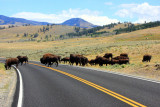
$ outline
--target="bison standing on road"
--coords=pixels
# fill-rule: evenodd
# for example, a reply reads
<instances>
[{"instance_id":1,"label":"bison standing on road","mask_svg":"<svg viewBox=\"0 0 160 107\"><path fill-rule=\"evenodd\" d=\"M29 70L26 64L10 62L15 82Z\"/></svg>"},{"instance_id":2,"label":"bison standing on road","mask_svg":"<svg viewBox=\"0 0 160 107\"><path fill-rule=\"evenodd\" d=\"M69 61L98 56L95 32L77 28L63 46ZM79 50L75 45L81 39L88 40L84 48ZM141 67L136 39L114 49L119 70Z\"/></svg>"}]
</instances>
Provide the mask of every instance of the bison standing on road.
<instances>
[{"instance_id":1,"label":"bison standing on road","mask_svg":"<svg viewBox=\"0 0 160 107\"><path fill-rule=\"evenodd\" d=\"M40 57L40 61L41 63L46 65L45 60L44 62L43 56L41 59Z\"/></svg>"},{"instance_id":2,"label":"bison standing on road","mask_svg":"<svg viewBox=\"0 0 160 107\"><path fill-rule=\"evenodd\" d=\"M18 68L19 60L18 58L8 58L10 59L6 59L5 63L4 67L5 65L6 70L9 69L11 69L11 65L12 65L16 64L16 68L17 66Z\"/></svg>"},{"instance_id":3,"label":"bison standing on road","mask_svg":"<svg viewBox=\"0 0 160 107\"><path fill-rule=\"evenodd\" d=\"M22 66L23 62L25 62L25 64L28 63L28 57L26 56L17 56L17 58L18 58L20 63L21 63Z\"/></svg>"},{"instance_id":4,"label":"bison standing on road","mask_svg":"<svg viewBox=\"0 0 160 107\"><path fill-rule=\"evenodd\" d=\"M58 65L59 57L55 55L48 53L46 54L44 54L42 58L41 60L40 58L41 62L41 63L46 64L44 65L48 64L48 68L50 66L55 62L57 67Z\"/></svg>"},{"instance_id":5,"label":"bison standing on road","mask_svg":"<svg viewBox=\"0 0 160 107\"><path fill-rule=\"evenodd\" d=\"M142 62L146 62L144 61L148 62L149 60L149 63L152 57L151 55L147 54L143 56L143 58Z\"/></svg>"}]
</instances>

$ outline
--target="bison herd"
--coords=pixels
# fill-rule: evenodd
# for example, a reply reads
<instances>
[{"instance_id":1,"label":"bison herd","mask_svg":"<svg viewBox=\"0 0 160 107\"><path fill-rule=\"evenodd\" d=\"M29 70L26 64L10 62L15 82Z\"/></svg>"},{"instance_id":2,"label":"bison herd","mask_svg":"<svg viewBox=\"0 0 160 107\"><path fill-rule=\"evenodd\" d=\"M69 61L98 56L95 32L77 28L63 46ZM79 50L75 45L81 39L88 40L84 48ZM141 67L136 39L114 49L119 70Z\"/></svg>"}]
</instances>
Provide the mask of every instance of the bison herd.
<instances>
[{"instance_id":1,"label":"bison herd","mask_svg":"<svg viewBox=\"0 0 160 107\"><path fill-rule=\"evenodd\" d=\"M96 65L98 64L100 66L106 65L106 67L109 63L110 65L119 64L125 64L129 63L129 59L128 54L126 54L124 53L119 56L113 57L112 53L106 53L103 57L101 56L96 56L96 58L94 59L88 60L88 58L87 58L82 55L74 55L72 54L71 53L69 62L72 66L74 62L77 66L78 64L84 66L88 64L89 63L92 67L92 65Z\"/></svg>"},{"instance_id":2,"label":"bison herd","mask_svg":"<svg viewBox=\"0 0 160 107\"><path fill-rule=\"evenodd\" d=\"M84 66L85 66L89 64L92 66L93 65L97 65L101 66L106 65L106 67L109 63L109 65L120 64L120 65L123 64L129 64L130 62L129 58L127 53L121 53L119 56L113 57L113 54L111 53L107 53L103 56L96 56L96 58L94 59L88 60L88 58L82 55L76 54L70 54L70 57L65 57L61 59L61 56L54 55L49 53L46 54L45 53L41 59L40 57L40 62L43 64L50 66L54 63L55 63L57 67L58 65L58 63L61 62L67 63L67 62L71 65L76 64L77 67L77 65ZM143 58L142 62L147 61L147 62L149 61L150 62L152 56L147 54L143 56Z\"/></svg>"},{"instance_id":3,"label":"bison herd","mask_svg":"<svg viewBox=\"0 0 160 107\"><path fill-rule=\"evenodd\" d=\"M76 54L70 54L70 57L65 57L61 59L61 56L56 55L49 53L44 54L40 59L40 62L43 64L48 65L48 67L54 64L54 62L57 67L60 62L68 63L67 62L71 65L76 64L76 65L85 66L89 64L92 66L94 65L98 65L101 66L106 65L106 66L108 65L121 64L119 65L124 64L129 64L130 62L130 60L127 53L121 53L119 56L113 57L113 54L111 53L107 53L103 56L96 56L96 58L94 59L88 60L88 58L82 55ZM28 63L28 57L26 56L18 56L15 58L10 58L6 59L5 65L4 65L6 69L6 70L11 68L11 65L17 64L16 65L17 68L19 63L22 65L25 61L25 64ZM150 61L152 57L151 55L147 54L143 56L143 58L142 62L150 62Z\"/></svg>"},{"instance_id":4,"label":"bison herd","mask_svg":"<svg viewBox=\"0 0 160 107\"><path fill-rule=\"evenodd\" d=\"M15 58L10 58L6 59L5 63L4 67L5 65L6 70L9 69L11 69L11 65L17 64L16 65L17 68L19 63L21 63L22 66L23 62L25 62L25 64L28 63L28 57L26 56L18 56Z\"/></svg>"}]
</instances>

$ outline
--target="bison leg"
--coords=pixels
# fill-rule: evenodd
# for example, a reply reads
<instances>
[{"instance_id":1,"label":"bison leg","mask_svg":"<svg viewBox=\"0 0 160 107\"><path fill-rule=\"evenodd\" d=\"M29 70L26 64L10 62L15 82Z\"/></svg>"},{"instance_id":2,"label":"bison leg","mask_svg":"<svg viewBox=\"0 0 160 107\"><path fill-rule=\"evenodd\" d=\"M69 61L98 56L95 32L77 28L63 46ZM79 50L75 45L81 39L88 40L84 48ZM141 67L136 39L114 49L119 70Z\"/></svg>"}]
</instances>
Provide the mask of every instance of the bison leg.
<instances>
[{"instance_id":1,"label":"bison leg","mask_svg":"<svg viewBox=\"0 0 160 107\"><path fill-rule=\"evenodd\" d=\"M18 67L18 62L16 65L17 69Z\"/></svg>"},{"instance_id":2,"label":"bison leg","mask_svg":"<svg viewBox=\"0 0 160 107\"><path fill-rule=\"evenodd\" d=\"M23 63L24 62L21 62L21 66Z\"/></svg>"},{"instance_id":3,"label":"bison leg","mask_svg":"<svg viewBox=\"0 0 160 107\"><path fill-rule=\"evenodd\" d=\"M48 68L50 66L51 68L52 63L50 61L48 64Z\"/></svg>"},{"instance_id":4,"label":"bison leg","mask_svg":"<svg viewBox=\"0 0 160 107\"><path fill-rule=\"evenodd\" d=\"M55 66L56 64L56 68L58 65L58 62L57 60Z\"/></svg>"}]
</instances>

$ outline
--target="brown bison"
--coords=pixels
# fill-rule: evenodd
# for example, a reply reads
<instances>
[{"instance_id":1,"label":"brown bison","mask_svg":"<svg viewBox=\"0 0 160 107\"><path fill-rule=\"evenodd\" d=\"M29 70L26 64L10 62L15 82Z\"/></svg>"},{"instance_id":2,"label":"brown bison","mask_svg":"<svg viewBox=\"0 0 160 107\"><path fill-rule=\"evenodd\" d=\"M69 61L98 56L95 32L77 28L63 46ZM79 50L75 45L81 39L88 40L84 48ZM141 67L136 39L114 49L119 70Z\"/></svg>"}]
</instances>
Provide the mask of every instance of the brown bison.
<instances>
[{"instance_id":1,"label":"brown bison","mask_svg":"<svg viewBox=\"0 0 160 107\"><path fill-rule=\"evenodd\" d=\"M119 59L119 64L127 64L128 63L129 65L129 59Z\"/></svg>"},{"instance_id":2,"label":"brown bison","mask_svg":"<svg viewBox=\"0 0 160 107\"><path fill-rule=\"evenodd\" d=\"M129 57L123 56L117 56L111 59L111 63L112 65L115 64L125 64L129 63Z\"/></svg>"},{"instance_id":3,"label":"brown bison","mask_svg":"<svg viewBox=\"0 0 160 107\"><path fill-rule=\"evenodd\" d=\"M109 65L109 59L104 57L98 56L96 56L95 63L95 64L99 64L99 66L103 66L103 64L106 64L106 67L108 63Z\"/></svg>"},{"instance_id":4,"label":"brown bison","mask_svg":"<svg viewBox=\"0 0 160 107\"><path fill-rule=\"evenodd\" d=\"M40 58L40 62L43 64L45 64L45 62L43 58L44 57Z\"/></svg>"},{"instance_id":5,"label":"brown bison","mask_svg":"<svg viewBox=\"0 0 160 107\"><path fill-rule=\"evenodd\" d=\"M83 56L82 56L80 61L81 61L82 66L88 65L88 58Z\"/></svg>"},{"instance_id":6,"label":"brown bison","mask_svg":"<svg viewBox=\"0 0 160 107\"><path fill-rule=\"evenodd\" d=\"M69 57L65 57L60 60L65 62L63 63L66 63L70 61L70 58Z\"/></svg>"},{"instance_id":7,"label":"brown bison","mask_svg":"<svg viewBox=\"0 0 160 107\"><path fill-rule=\"evenodd\" d=\"M5 65L6 70L9 69L11 69L11 66L15 64L16 64L16 68L17 66L18 68L19 60L18 58L8 58L10 59L6 59L5 63L4 67Z\"/></svg>"},{"instance_id":8,"label":"brown bison","mask_svg":"<svg viewBox=\"0 0 160 107\"><path fill-rule=\"evenodd\" d=\"M95 59L92 59L88 61L91 66L94 65L95 65Z\"/></svg>"},{"instance_id":9,"label":"brown bison","mask_svg":"<svg viewBox=\"0 0 160 107\"><path fill-rule=\"evenodd\" d=\"M126 53L121 53L120 56L128 57L128 54Z\"/></svg>"},{"instance_id":10,"label":"brown bison","mask_svg":"<svg viewBox=\"0 0 160 107\"><path fill-rule=\"evenodd\" d=\"M74 54L70 54L70 65L73 65L75 62L77 67L78 64L84 66L88 64L88 58L87 58L82 55Z\"/></svg>"},{"instance_id":11,"label":"brown bison","mask_svg":"<svg viewBox=\"0 0 160 107\"><path fill-rule=\"evenodd\" d=\"M102 57L108 58L108 59L113 57L112 53L107 53Z\"/></svg>"},{"instance_id":12,"label":"brown bison","mask_svg":"<svg viewBox=\"0 0 160 107\"><path fill-rule=\"evenodd\" d=\"M76 62L76 55L72 54L70 54L70 62L69 60L71 66L72 65Z\"/></svg>"},{"instance_id":13,"label":"brown bison","mask_svg":"<svg viewBox=\"0 0 160 107\"><path fill-rule=\"evenodd\" d=\"M119 64L119 60L117 59L112 58L110 62L111 65L118 64Z\"/></svg>"},{"instance_id":14,"label":"brown bison","mask_svg":"<svg viewBox=\"0 0 160 107\"><path fill-rule=\"evenodd\" d=\"M144 61L148 62L149 60L149 63L152 57L151 55L147 54L143 56L143 58L142 62L146 62Z\"/></svg>"},{"instance_id":15,"label":"brown bison","mask_svg":"<svg viewBox=\"0 0 160 107\"><path fill-rule=\"evenodd\" d=\"M44 65L48 64L48 68L50 66L55 62L57 67L58 65L59 58L58 60L59 57L55 55L48 53L46 55L45 53L41 59L40 58L41 63L46 64Z\"/></svg>"},{"instance_id":16,"label":"brown bison","mask_svg":"<svg viewBox=\"0 0 160 107\"><path fill-rule=\"evenodd\" d=\"M81 66L81 57L84 57L82 55L72 54L70 54L70 65L74 65L72 64L76 63L76 67L79 63Z\"/></svg>"},{"instance_id":17,"label":"brown bison","mask_svg":"<svg viewBox=\"0 0 160 107\"><path fill-rule=\"evenodd\" d=\"M23 62L25 62L25 64L28 63L28 57L26 56L17 56L17 58L18 58L20 63L21 63L22 66Z\"/></svg>"}]
</instances>

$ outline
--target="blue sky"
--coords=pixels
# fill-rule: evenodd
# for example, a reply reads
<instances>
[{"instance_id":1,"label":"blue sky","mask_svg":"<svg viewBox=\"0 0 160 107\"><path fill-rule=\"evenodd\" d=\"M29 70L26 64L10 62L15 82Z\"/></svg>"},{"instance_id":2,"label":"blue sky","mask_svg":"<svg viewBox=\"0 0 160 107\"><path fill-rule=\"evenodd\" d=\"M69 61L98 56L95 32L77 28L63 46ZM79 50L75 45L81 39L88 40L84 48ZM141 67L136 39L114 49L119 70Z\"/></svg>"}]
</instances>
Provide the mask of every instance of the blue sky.
<instances>
[{"instance_id":1,"label":"blue sky","mask_svg":"<svg viewBox=\"0 0 160 107\"><path fill-rule=\"evenodd\" d=\"M9 16L23 18L38 21L46 21L52 23L60 23L68 19L77 17L82 18L94 24L99 25L103 25L111 23L120 21L121 22L127 21L135 23L142 23L145 21L155 21L160 20L160 0L108 0L0 0L0 15L4 15Z\"/></svg>"}]
</instances>

